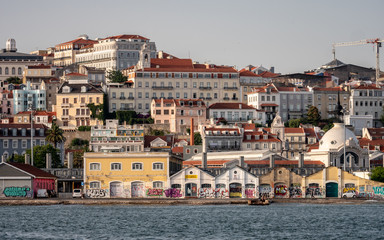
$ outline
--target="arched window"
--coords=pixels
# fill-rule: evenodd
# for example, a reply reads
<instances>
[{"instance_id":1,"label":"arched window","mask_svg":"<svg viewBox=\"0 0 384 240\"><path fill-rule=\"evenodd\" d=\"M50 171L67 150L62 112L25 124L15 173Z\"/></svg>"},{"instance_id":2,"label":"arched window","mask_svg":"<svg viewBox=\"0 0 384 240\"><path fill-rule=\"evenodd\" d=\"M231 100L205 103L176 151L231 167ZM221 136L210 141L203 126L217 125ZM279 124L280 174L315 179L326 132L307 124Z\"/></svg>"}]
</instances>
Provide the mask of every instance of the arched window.
<instances>
[{"instance_id":1,"label":"arched window","mask_svg":"<svg viewBox=\"0 0 384 240\"><path fill-rule=\"evenodd\" d=\"M163 163L153 163L153 170L163 170Z\"/></svg>"},{"instance_id":2,"label":"arched window","mask_svg":"<svg viewBox=\"0 0 384 240\"><path fill-rule=\"evenodd\" d=\"M100 187L100 182L98 182L94 181L96 182L90 182L90 188L97 189L101 188Z\"/></svg>"},{"instance_id":3,"label":"arched window","mask_svg":"<svg viewBox=\"0 0 384 240\"><path fill-rule=\"evenodd\" d=\"M111 163L111 170L121 170L121 163Z\"/></svg>"},{"instance_id":4,"label":"arched window","mask_svg":"<svg viewBox=\"0 0 384 240\"><path fill-rule=\"evenodd\" d=\"M18 69L18 75L22 75L22 70L20 66Z\"/></svg>"},{"instance_id":5,"label":"arched window","mask_svg":"<svg viewBox=\"0 0 384 240\"><path fill-rule=\"evenodd\" d=\"M5 69L5 75L8 75L9 74L9 70L7 66Z\"/></svg>"},{"instance_id":6,"label":"arched window","mask_svg":"<svg viewBox=\"0 0 384 240\"><path fill-rule=\"evenodd\" d=\"M100 164L101 163L90 163L90 170L100 170L101 169Z\"/></svg>"},{"instance_id":7,"label":"arched window","mask_svg":"<svg viewBox=\"0 0 384 240\"><path fill-rule=\"evenodd\" d=\"M163 182L159 181L155 181L157 182L153 182L153 188L156 188L154 189L159 188L163 188Z\"/></svg>"},{"instance_id":8,"label":"arched window","mask_svg":"<svg viewBox=\"0 0 384 240\"><path fill-rule=\"evenodd\" d=\"M132 163L132 170L142 170L143 168L143 164L141 163Z\"/></svg>"},{"instance_id":9,"label":"arched window","mask_svg":"<svg viewBox=\"0 0 384 240\"><path fill-rule=\"evenodd\" d=\"M16 74L16 70L14 66L12 69L12 75L15 75Z\"/></svg>"}]
</instances>

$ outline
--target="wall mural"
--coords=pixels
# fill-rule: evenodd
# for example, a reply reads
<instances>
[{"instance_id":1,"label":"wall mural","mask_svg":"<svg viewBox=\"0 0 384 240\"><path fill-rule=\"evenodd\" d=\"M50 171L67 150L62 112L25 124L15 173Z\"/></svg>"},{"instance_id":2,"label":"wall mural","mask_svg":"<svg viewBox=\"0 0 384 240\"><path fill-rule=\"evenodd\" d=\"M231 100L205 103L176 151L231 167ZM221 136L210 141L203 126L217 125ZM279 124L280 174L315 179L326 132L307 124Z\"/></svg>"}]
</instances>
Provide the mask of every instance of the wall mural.
<instances>
[{"instance_id":1,"label":"wall mural","mask_svg":"<svg viewBox=\"0 0 384 240\"><path fill-rule=\"evenodd\" d=\"M168 198L181 198L183 195L181 189L177 188L171 188L164 191L165 192L165 196Z\"/></svg>"},{"instance_id":2,"label":"wall mural","mask_svg":"<svg viewBox=\"0 0 384 240\"><path fill-rule=\"evenodd\" d=\"M32 196L31 189L28 187L6 187L5 189L4 187L3 195L4 193L5 197L30 197Z\"/></svg>"},{"instance_id":3,"label":"wall mural","mask_svg":"<svg viewBox=\"0 0 384 240\"><path fill-rule=\"evenodd\" d=\"M289 186L289 197L292 198L302 198L302 195L301 184L299 184L295 183L297 184L292 184L290 188Z\"/></svg>"},{"instance_id":4,"label":"wall mural","mask_svg":"<svg viewBox=\"0 0 384 240\"><path fill-rule=\"evenodd\" d=\"M162 189L155 189L149 188L148 190L147 188L146 195L150 197L155 196L159 197L163 196L164 190Z\"/></svg>"},{"instance_id":5,"label":"wall mural","mask_svg":"<svg viewBox=\"0 0 384 240\"><path fill-rule=\"evenodd\" d=\"M276 198L283 198L288 197L288 189L286 185L282 184L277 184L276 186L275 184L274 193Z\"/></svg>"},{"instance_id":6,"label":"wall mural","mask_svg":"<svg viewBox=\"0 0 384 240\"><path fill-rule=\"evenodd\" d=\"M93 198L102 198L109 197L109 190L107 189L87 189L86 193L86 197Z\"/></svg>"}]
</instances>

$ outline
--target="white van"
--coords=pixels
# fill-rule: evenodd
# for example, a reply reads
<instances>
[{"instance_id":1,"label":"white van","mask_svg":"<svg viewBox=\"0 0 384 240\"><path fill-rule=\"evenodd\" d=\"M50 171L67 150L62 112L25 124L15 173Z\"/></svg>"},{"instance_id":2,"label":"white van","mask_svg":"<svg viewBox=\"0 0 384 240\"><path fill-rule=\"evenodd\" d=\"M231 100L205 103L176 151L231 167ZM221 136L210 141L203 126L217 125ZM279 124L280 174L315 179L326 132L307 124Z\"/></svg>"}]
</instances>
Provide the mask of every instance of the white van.
<instances>
[{"instance_id":1,"label":"white van","mask_svg":"<svg viewBox=\"0 0 384 240\"><path fill-rule=\"evenodd\" d=\"M47 189L38 189L37 193L37 197L40 198L48 198L48 194Z\"/></svg>"},{"instance_id":2,"label":"white van","mask_svg":"<svg viewBox=\"0 0 384 240\"><path fill-rule=\"evenodd\" d=\"M73 192L72 197L75 198L81 198L82 196L82 190L80 189L73 189Z\"/></svg>"}]
</instances>

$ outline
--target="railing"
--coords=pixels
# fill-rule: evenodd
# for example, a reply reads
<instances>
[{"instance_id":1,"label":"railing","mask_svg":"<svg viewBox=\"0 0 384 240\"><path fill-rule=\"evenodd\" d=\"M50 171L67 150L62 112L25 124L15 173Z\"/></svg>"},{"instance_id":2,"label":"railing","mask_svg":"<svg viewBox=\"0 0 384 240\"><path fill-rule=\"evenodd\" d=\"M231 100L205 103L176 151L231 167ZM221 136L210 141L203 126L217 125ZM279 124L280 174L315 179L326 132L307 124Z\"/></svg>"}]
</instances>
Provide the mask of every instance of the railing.
<instances>
[{"instance_id":1,"label":"railing","mask_svg":"<svg viewBox=\"0 0 384 240\"><path fill-rule=\"evenodd\" d=\"M210 90L213 88L211 87L206 87L200 86L199 89L202 90Z\"/></svg>"},{"instance_id":2,"label":"railing","mask_svg":"<svg viewBox=\"0 0 384 240\"><path fill-rule=\"evenodd\" d=\"M224 87L224 90L236 90L239 88L235 87Z\"/></svg>"},{"instance_id":3,"label":"railing","mask_svg":"<svg viewBox=\"0 0 384 240\"><path fill-rule=\"evenodd\" d=\"M155 90L171 90L174 88L171 86L152 86L152 89Z\"/></svg>"},{"instance_id":4,"label":"railing","mask_svg":"<svg viewBox=\"0 0 384 240\"><path fill-rule=\"evenodd\" d=\"M123 99L127 99L123 96L121 96L120 99L125 100Z\"/></svg>"},{"instance_id":5,"label":"railing","mask_svg":"<svg viewBox=\"0 0 384 240\"><path fill-rule=\"evenodd\" d=\"M135 98L133 96L129 96L128 98L129 100L133 100Z\"/></svg>"},{"instance_id":6,"label":"railing","mask_svg":"<svg viewBox=\"0 0 384 240\"><path fill-rule=\"evenodd\" d=\"M227 97L224 97L223 100L229 100L231 98Z\"/></svg>"},{"instance_id":7,"label":"railing","mask_svg":"<svg viewBox=\"0 0 384 240\"><path fill-rule=\"evenodd\" d=\"M69 103L63 103L60 105L64 108L68 108L72 105Z\"/></svg>"},{"instance_id":8,"label":"railing","mask_svg":"<svg viewBox=\"0 0 384 240\"><path fill-rule=\"evenodd\" d=\"M42 169L45 171L53 175L54 175L60 179L83 179L83 169L81 168L71 168L73 169L65 168L54 168L50 169Z\"/></svg>"},{"instance_id":9,"label":"railing","mask_svg":"<svg viewBox=\"0 0 384 240\"><path fill-rule=\"evenodd\" d=\"M204 98L207 100L211 100L213 98L209 97Z\"/></svg>"},{"instance_id":10,"label":"railing","mask_svg":"<svg viewBox=\"0 0 384 240\"><path fill-rule=\"evenodd\" d=\"M233 97L232 100L238 100L238 98L237 97Z\"/></svg>"},{"instance_id":11,"label":"railing","mask_svg":"<svg viewBox=\"0 0 384 240\"><path fill-rule=\"evenodd\" d=\"M80 103L80 107L86 107L87 105L87 103Z\"/></svg>"}]
</instances>

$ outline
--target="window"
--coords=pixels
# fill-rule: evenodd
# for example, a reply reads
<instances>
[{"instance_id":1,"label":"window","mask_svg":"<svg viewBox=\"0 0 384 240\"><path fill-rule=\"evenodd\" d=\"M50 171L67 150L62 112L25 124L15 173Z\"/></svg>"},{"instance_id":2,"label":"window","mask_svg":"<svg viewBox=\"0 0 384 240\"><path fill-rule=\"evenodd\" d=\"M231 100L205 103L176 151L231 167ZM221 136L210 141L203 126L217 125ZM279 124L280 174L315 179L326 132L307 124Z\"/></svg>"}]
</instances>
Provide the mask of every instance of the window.
<instances>
[{"instance_id":1,"label":"window","mask_svg":"<svg viewBox=\"0 0 384 240\"><path fill-rule=\"evenodd\" d=\"M163 182L157 181L155 182L153 182L153 188L163 188Z\"/></svg>"},{"instance_id":2,"label":"window","mask_svg":"<svg viewBox=\"0 0 384 240\"><path fill-rule=\"evenodd\" d=\"M3 140L3 148L8 148L8 140Z\"/></svg>"},{"instance_id":3,"label":"window","mask_svg":"<svg viewBox=\"0 0 384 240\"><path fill-rule=\"evenodd\" d=\"M153 163L153 170L163 170L163 163Z\"/></svg>"},{"instance_id":4,"label":"window","mask_svg":"<svg viewBox=\"0 0 384 240\"><path fill-rule=\"evenodd\" d=\"M101 188L100 187L100 182L90 182L90 188L95 189Z\"/></svg>"},{"instance_id":5,"label":"window","mask_svg":"<svg viewBox=\"0 0 384 240\"><path fill-rule=\"evenodd\" d=\"M201 188L211 188L211 184L203 184L202 183Z\"/></svg>"},{"instance_id":6,"label":"window","mask_svg":"<svg viewBox=\"0 0 384 240\"><path fill-rule=\"evenodd\" d=\"M100 170L101 168L101 164L99 163L90 163L90 170Z\"/></svg>"},{"instance_id":7,"label":"window","mask_svg":"<svg viewBox=\"0 0 384 240\"><path fill-rule=\"evenodd\" d=\"M172 183L171 188L181 188L181 184L173 184Z\"/></svg>"},{"instance_id":8,"label":"window","mask_svg":"<svg viewBox=\"0 0 384 240\"><path fill-rule=\"evenodd\" d=\"M143 170L143 164L141 163L132 163L132 170Z\"/></svg>"},{"instance_id":9,"label":"window","mask_svg":"<svg viewBox=\"0 0 384 240\"><path fill-rule=\"evenodd\" d=\"M18 148L18 140L12 140L12 148L15 148L13 149Z\"/></svg>"},{"instance_id":10,"label":"window","mask_svg":"<svg viewBox=\"0 0 384 240\"><path fill-rule=\"evenodd\" d=\"M22 148L25 149L27 148L27 140L22 140Z\"/></svg>"},{"instance_id":11,"label":"window","mask_svg":"<svg viewBox=\"0 0 384 240\"><path fill-rule=\"evenodd\" d=\"M111 170L121 170L121 163L111 163Z\"/></svg>"}]
</instances>

